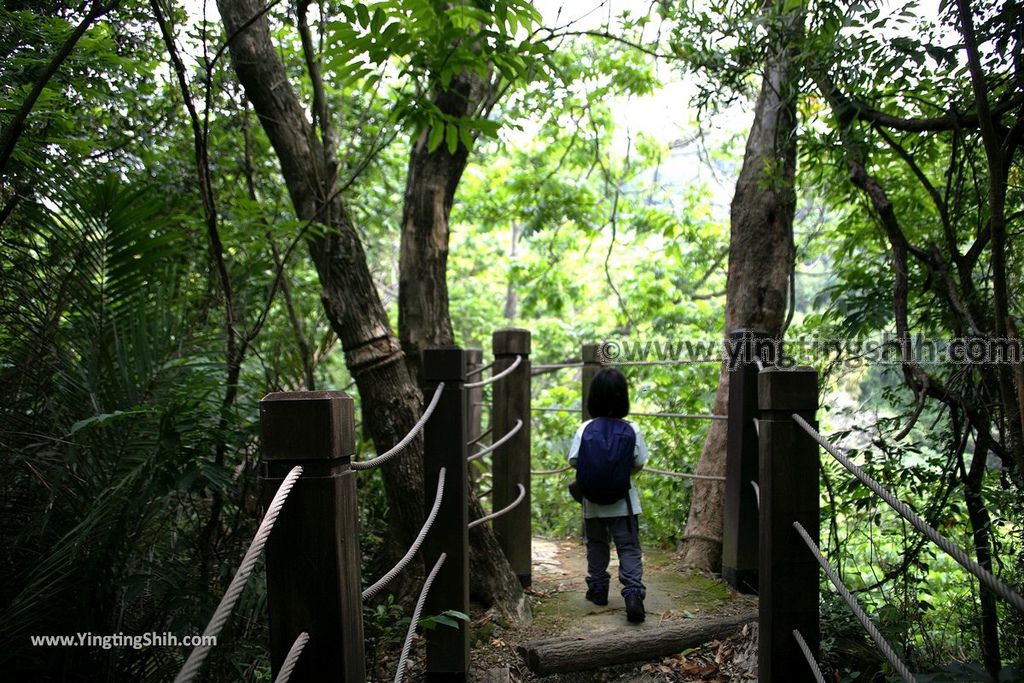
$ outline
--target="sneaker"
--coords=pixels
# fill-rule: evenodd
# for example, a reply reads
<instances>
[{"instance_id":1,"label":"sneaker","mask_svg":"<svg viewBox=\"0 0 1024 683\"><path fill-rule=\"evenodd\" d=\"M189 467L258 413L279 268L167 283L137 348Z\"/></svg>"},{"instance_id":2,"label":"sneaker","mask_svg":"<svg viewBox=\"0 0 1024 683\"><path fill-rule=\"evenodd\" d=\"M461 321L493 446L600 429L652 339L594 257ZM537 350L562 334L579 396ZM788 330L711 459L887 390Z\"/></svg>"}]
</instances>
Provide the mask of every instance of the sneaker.
<instances>
[{"instance_id":1,"label":"sneaker","mask_svg":"<svg viewBox=\"0 0 1024 683\"><path fill-rule=\"evenodd\" d=\"M643 598L637 594L630 594L624 596L626 608L626 615L629 622L638 623L645 621L645 612Z\"/></svg>"},{"instance_id":2,"label":"sneaker","mask_svg":"<svg viewBox=\"0 0 1024 683\"><path fill-rule=\"evenodd\" d=\"M589 588L585 596L586 599L596 605L601 606L606 606L608 603L608 591L596 591Z\"/></svg>"}]
</instances>

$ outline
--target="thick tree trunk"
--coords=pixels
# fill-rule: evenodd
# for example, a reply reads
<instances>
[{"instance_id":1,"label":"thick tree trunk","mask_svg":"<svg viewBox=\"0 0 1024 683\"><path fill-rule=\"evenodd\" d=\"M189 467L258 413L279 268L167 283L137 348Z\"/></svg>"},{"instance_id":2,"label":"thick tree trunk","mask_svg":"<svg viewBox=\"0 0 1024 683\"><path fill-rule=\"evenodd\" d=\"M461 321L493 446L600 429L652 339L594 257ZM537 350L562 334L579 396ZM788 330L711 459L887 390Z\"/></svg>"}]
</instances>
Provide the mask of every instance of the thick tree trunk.
<instances>
[{"instance_id":1,"label":"thick tree trunk","mask_svg":"<svg viewBox=\"0 0 1024 683\"><path fill-rule=\"evenodd\" d=\"M433 152L428 150L429 129L421 133L411 148L404 199L399 270L399 334L406 361L414 377L418 376L422 351L427 347L452 343L453 336L450 318L446 274L449 238L449 221L455 191L467 164L469 151L460 140L453 154L444 140ZM445 115L462 118L475 116L481 104L490 96L490 84L474 72L465 72L453 78L449 88L435 96L434 103Z\"/></svg>"},{"instance_id":2,"label":"thick tree trunk","mask_svg":"<svg viewBox=\"0 0 1024 683\"><path fill-rule=\"evenodd\" d=\"M399 343L390 330L385 311L371 277L363 247L340 198L334 192L334 168L326 168L324 151L289 81L282 62L272 42L263 4L257 0L219 0L218 6L230 39L230 51L235 71L279 158L283 174L297 217L326 226L308 231L306 240L323 289L322 300L329 322L343 344L347 365L357 384L363 404L363 419L378 450L389 448L408 432L421 414L422 395L405 365ZM423 522L422 440L416 439L402 456L392 460L382 468L390 514L392 536L407 547Z\"/></svg>"},{"instance_id":3,"label":"thick tree trunk","mask_svg":"<svg viewBox=\"0 0 1024 683\"><path fill-rule=\"evenodd\" d=\"M470 529L470 592L471 598L492 608L509 624L528 624L531 619L530 608L520 582L497 540L490 523L485 523ZM469 516L472 521L483 517L485 513L475 493L470 491Z\"/></svg>"},{"instance_id":4,"label":"thick tree trunk","mask_svg":"<svg viewBox=\"0 0 1024 683\"><path fill-rule=\"evenodd\" d=\"M792 50L782 49L779 54L768 59L740 174L731 206L731 229L726 298L725 329L753 328L775 336L780 334L786 316L788 285L793 266L792 225L795 208L794 180L796 161L796 101L798 77ZM680 548L682 566L709 571L720 570L724 493L724 482L700 479L695 481L687 525ZM725 476L726 421L712 421L696 471L700 475ZM728 373L723 364L715 400L715 414L724 414L728 404Z\"/></svg>"},{"instance_id":5,"label":"thick tree trunk","mask_svg":"<svg viewBox=\"0 0 1024 683\"><path fill-rule=\"evenodd\" d=\"M727 636L745 624L757 620L757 612L751 611L736 615L678 620L655 628L611 630L583 636L576 634L528 642L518 647L517 651L531 670L538 675L593 670L603 667L666 657L716 638Z\"/></svg>"},{"instance_id":6,"label":"thick tree trunk","mask_svg":"<svg viewBox=\"0 0 1024 683\"><path fill-rule=\"evenodd\" d=\"M453 154L444 142L432 152L428 150L429 128L421 133L411 149L404 200L400 256L399 313L399 336L411 376L418 377L423 349L430 346L453 343L446 276L449 239L449 222L455 191L468 162L469 150L460 140ZM491 606L508 621L518 623L529 619L529 611L521 585L504 556L490 524L476 526L470 535L471 591L475 599ZM454 77L449 88L435 95L434 104L446 115L462 118L474 117L491 95L491 85L474 72L465 72ZM471 494L470 509L471 520L483 515L475 495Z\"/></svg>"}]
</instances>

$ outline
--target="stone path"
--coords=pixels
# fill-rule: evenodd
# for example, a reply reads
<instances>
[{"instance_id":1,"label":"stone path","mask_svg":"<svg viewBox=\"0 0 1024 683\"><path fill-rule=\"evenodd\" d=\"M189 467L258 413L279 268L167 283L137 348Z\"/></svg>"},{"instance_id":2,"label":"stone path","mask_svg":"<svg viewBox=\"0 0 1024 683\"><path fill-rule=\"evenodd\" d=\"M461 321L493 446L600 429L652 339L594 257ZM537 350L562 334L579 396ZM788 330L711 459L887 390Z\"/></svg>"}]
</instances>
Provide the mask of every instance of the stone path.
<instances>
[{"instance_id":1,"label":"stone path","mask_svg":"<svg viewBox=\"0 0 1024 683\"><path fill-rule=\"evenodd\" d=\"M608 607L599 607L585 600L586 549L581 541L534 538L533 543L534 590L537 595L534 605L535 626L549 633L591 632L620 628L654 629L664 620L691 617L700 612L711 610L729 598L729 590L720 582L701 576L680 574L674 567L672 558L665 551L644 549L644 582L647 588L645 603L648 619L641 624L631 624L626 620L623 600L619 594L617 559L613 550L609 573L613 576Z\"/></svg>"}]
</instances>

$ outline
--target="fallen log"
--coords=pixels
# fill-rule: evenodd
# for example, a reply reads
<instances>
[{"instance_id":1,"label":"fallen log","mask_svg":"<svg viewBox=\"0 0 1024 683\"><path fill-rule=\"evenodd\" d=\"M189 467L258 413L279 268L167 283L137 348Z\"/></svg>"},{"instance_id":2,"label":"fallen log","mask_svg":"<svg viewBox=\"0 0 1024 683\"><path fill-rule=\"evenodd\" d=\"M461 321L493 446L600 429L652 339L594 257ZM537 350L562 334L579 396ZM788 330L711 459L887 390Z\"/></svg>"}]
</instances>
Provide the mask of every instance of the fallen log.
<instances>
[{"instance_id":1,"label":"fallen log","mask_svg":"<svg viewBox=\"0 0 1024 683\"><path fill-rule=\"evenodd\" d=\"M662 658L716 638L727 636L746 623L757 620L757 611L751 611L733 615L700 617L674 620L652 628L626 628L589 634L584 633L534 640L518 646L517 651L531 671L539 675L590 670L608 666Z\"/></svg>"}]
</instances>

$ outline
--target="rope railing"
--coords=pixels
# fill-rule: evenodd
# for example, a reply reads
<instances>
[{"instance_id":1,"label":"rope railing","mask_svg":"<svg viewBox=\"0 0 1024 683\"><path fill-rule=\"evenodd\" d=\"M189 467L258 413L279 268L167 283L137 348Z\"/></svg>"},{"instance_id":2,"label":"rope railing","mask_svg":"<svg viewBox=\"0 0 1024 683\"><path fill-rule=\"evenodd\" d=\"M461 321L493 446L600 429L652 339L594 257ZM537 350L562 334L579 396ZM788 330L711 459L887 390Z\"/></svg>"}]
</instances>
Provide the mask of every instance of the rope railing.
<instances>
[{"instance_id":1,"label":"rope railing","mask_svg":"<svg viewBox=\"0 0 1024 683\"><path fill-rule=\"evenodd\" d=\"M363 601L371 599L376 595L408 566L420 549L438 514L444 493L446 469L442 466L438 473L438 482L433 505L426 519L417 536L404 556L383 576L377 581L362 592L361 597Z\"/></svg>"},{"instance_id":2,"label":"rope railing","mask_svg":"<svg viewBox=\"0 0 1024 683\"><path fill-rule=\"evenodd\" d=\"M538 372L572 368L582 368L584 364L581 362L569 362L567 363L535 364L532 367L533 370Z\"/></svg>"},{"instance_id":3,"label":"rope railing","mask_svg":"<svg viewBox=\"0 0 1024 683\"><path fill-rule=\"evenodd\" d=\"M236 572L203 633L202 643L194 648L176 677L174 683L187 683L195 678L211 648L210 642L215 642L235 607L244 587L258 560L282 508L289 494L304 470L300 465L292 468L277 490Z\"/></svg>"},{"instance_id":4,"label":"rope railing","mask_svg":"<svg viewBox=\"0 0 1024 683\"><path fill-rule=\"evenodd\" d=\"M410 431L394 446L383 454L369 460L352 462L351 469L358 471L363 471L373 469L383 464L402 451L411 443L422 430L434 411L440 399L445 382L439 382L429 403L420 418Z\"/></svg>"},{"instance_id":5,"label":"rope railing","mask_svg":"<svg viewBox=\"0 0 1024 683\"><path fill-rule=\"evenodd\" d=\"M563 473L573 469L571 466L567 465L560 468L555 469L539 470L531 470L531 475L539 476L550 475L554 475Z\"/></svg>"},{"instance_id":6,"label":"rope railing","mask_svg":"<svg viewBox=\"0 0 1024 683\"><path fill-rule=\"evenodd\" d=\"M475 445L481 442L481 441L492 434L493 428L489 427L488 429L475 438L468 442L467 441L467 446L470 447Z\"/></svg>"},{"instance_id":7,"label":"rope railing","mask_svg":"<svg viewBox=\"0 0 1024 683\"><path fill-rule=\"evenodd\" d=\"M709 414L695 414L667 412L630 412L629 416L648 417L693 420L727 420L727 415Z\"/></svg>"},{"instance_id":8,"label":"rope railing","mask_svg":"<svg viewBox=\"0 0 1024 683\"><path fill-rule=\"evenodd\" d=\"M700 414L665 412L630 412L629 416L662 418L692 420L728 420L727 415L711 414ZM531 411L538 412L569 413L577 413L581 411L582 407L547 406L549 407L531 407Z\"/></svg>"},{"instance_id":9,"label":"rope railing","mask_svg":"<svg viewBox=\"0 0 1024 683\"><path fill-rule=\"evenodd\" d=\"M642 471L658 475L680 478L684 478L702 480L721 481L725 481L727 477L712 475L702 475L693 473L679 472L658 469L645 466Z\"/></svg>"},{"instance_id":10,"label":"rope railing","mask_svg":"<svg viewBox=\"0 0 1024 683\"><path fill-rule=\"evenodd\" d=\"M799 630L793 629L792 633L800 648L817 683L825 683L821 670L811 651L811 650Z\"/></svg>"},{"instance_id":11,"label":"rope railing","mask_svg":"<svg viewBox=\"0 0 1024 683\"><path fill-rule=\"evenodd\" d=\"M467 458L468 463L474 461L495 450L505 443L523 428L523 420L517 419L516 424L504 435L501 438Z\"/></svg>"},{"instance_id":12,"label":"rope railing","mask_svg":"<svg viewBox=\"0 0 1024 683\"><path fill-rule=\"evenodd\" d=\"M302 631L293 643L286 656L278 675L274 678L274 683L287 683L294 669L297 664L303 650L309 639L309 634Z\"/></svg>"},{"instance_id":13,"label":"rope railing","mask_svg":"<svg viewBox=\"0 0 1024 683\"><path fill-rule=\"evenodd\" d=\"M794 521L793 526L839 593L875 643L879 650L897 673L908 683L916 683L916 679L899 657L895 651L878 630L857 601L846 587L841 579L823 555L816 543L812 540L804 527L798 522Z\"/></svg>"},{"instance_id":14,"label":"rope railing","mask_svg":"<svg viewBox=\"0 0 1024 683\"><path fill-rule=\"evenodd\" d=\"M466 376L467 378L475 376L484 372L489 369L493 367L494 363L492 360L492 362L473 369L466 372Z\"/></svg>"},{"instance_id":15,"label":"rope railing","mask_svg":"<svg viewBox=\"0 0 1024 683\"><path fill-rule=\"evenodd\" d=\"M628 367L645 366L660 366L687 365L705 363L717 363L722 361L722 358L697 358L693 359L680 359L658 360L634 361L620 361L608 360L601 363L601 365L608 366L624 366Z\"/></svg>"},{"instance_id":16,"label":"rope railing","mask_svg":"<svg viewBox=\"0 0 1024 683\"><path fill-rule=\"evenodd\" d=\"M536 412L572 413L576 413L581 412L582 408L580 407L531 407L531 411Z\"/></svg>"},{"instance_id":17,"label":"rope railing","mask_svg":"<svg viewBox=\"0 0 1024 683\"><path fill-rule=\"evenodd\" d=\"M507 513L520 504L525 497L526 493L525 487L521 483L517 485L519 492L518 496L511 504L500 510L491 513L469 523L467 528L471 529L478 525L495 519Z\"/></svg>"},{"instance_id":18,"label":"rope railing","mask_svg":"<svg viewBox=\"0 0 1024 683\"><path fill-rule=\"evenodd\" d=\"M468 389L482 387L500 380L514 371L523 361L523 356L516 356L516 357L512 364L507 368L485 380L471 383L465 383L464 387Z\"/></svg>"},{"instance_id":19,"label":"rope railing","mask_svg":"<svg viewBox=\"0 0 1024 683\"><path fill-rule=\"evenodd\" d=\"M438 573L446 558L446 553L441 553L434 566L426 578L415 606L400 656L395 676L394 683L399 683L403 681L414 634L419 623L423 608L431 587Z\"/></svg>"},{"instance_id":20,"label":"rope railing","mask_svg":"<svg viewBox=\"0 0 1024 683\"><path fill-rule=\"evenodd\" d=\"M995 594L1001 597L1024 613L1024 598L987 570L968 557L962 550L940 534L906 505L854 463L836 447L828 441L798 414L793 414L794 421L823 448L873 492L892 507L902 517L971 573Z\"/></svg>"}]
</instances>

